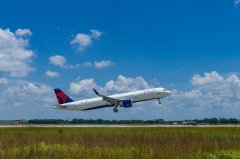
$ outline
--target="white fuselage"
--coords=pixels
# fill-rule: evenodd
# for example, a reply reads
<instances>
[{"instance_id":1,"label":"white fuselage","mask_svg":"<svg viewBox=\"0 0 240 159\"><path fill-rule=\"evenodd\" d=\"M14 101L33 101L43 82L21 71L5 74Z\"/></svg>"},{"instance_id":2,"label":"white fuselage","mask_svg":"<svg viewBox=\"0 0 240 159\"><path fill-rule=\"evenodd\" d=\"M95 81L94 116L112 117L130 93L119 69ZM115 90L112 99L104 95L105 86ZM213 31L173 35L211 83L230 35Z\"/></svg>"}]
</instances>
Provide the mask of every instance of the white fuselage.
<instances>
[{"instance_id":1,"label":"white fuselage","mask_svg":"<svg viewBox=\"0 0 240 159\"><path fill-rule=\"evenodd\" d=\"M121 100L131 100L132 102L133 103L150 100L156 99L160 99L168 96L171 95L171 92L163 88L153 88L155 89L150 89L132 92L120 94L112 95L111 95L107 97L115 98ZM58 109L67 110L86 110L99 108L104 107L109 107L113 105L109 105L107 101L105 101L100 97L96 97L98 98L94 98L82 100L77 101L54 106L54 108Z\"/></svg>"}]
</instances>

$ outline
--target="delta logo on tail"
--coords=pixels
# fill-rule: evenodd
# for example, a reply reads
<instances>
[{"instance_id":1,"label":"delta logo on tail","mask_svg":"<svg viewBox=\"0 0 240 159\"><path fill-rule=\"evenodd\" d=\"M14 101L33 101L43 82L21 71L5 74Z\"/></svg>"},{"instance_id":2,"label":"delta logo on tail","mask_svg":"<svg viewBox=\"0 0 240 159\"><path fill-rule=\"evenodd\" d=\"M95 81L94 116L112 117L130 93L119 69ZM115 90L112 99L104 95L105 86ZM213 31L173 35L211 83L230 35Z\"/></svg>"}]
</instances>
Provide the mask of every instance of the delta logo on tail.
<instances>
[{"instance_id":1,"label":"delta logo on tail","mask_svg":"<svg viewBox=\"0 0 240 159\"><path fill-rule=\"evenodd\" d=\"M74 101L63 92L59 89L54 89L57 99L58 99L58 103L61 104L73 102Z\"/></svg>"}]
</instances>

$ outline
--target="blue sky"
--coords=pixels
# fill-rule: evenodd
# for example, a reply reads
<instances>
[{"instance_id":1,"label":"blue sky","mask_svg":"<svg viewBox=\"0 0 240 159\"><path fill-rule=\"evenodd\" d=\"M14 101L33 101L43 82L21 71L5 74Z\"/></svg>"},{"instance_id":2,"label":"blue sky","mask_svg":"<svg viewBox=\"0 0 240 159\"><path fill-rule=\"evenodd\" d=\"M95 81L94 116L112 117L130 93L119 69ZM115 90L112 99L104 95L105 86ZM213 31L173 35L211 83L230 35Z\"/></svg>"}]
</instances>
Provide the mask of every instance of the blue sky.
<instances>
[{"instance_id":1,"label":"blue sky","mask_svg":"<svg viewBox=\"0 0 240 159\"><path fill-rule=\"evenodd\" d=\"M100 1L92 0L81 2L72 0L66 1L43 1L39 2L27 1L8 1L1 2L0 14L0 87L2 99L0 101L0 113L1 119L7 119L60 118L66 119L79 118L128 119L148 119L163 118L167 120L212 117L233 117L240 118L240 73L240 69L238 65L240 58L240 0L214 0L210 1L204 0L193 1L189 0L177 1ZM158 105L156 101L146 102L129 109L120 109L118 114L113 113L111 109L104 109L82 112L56 111L51 108L56 102L52 89L58 87L62 89L76 100L95 96L92 91L92 86L107 94L117 93L154 87L162 86L173 91L173 96L163 100L163 105Z\"/></svg>"}]
</instances>

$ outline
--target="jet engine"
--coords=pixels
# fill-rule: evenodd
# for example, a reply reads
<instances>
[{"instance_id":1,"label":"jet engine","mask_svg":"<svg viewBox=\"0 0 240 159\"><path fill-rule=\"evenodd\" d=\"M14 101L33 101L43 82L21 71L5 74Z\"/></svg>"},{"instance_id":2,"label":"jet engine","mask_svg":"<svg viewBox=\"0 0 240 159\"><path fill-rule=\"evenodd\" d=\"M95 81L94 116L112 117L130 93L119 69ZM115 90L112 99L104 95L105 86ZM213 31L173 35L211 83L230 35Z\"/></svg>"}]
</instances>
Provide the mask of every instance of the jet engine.
<instances>
[{"instance_id":1,"label":"jet engine","mask_svg":"<svg viewBox=\"0 0 240 159\"><path fill-rule=\"evenodd\" d=\"M126 108L132 107L132 100L130 99L128 100L122 100L122 105L125 109Z\"/></svg>"}]
</instances>

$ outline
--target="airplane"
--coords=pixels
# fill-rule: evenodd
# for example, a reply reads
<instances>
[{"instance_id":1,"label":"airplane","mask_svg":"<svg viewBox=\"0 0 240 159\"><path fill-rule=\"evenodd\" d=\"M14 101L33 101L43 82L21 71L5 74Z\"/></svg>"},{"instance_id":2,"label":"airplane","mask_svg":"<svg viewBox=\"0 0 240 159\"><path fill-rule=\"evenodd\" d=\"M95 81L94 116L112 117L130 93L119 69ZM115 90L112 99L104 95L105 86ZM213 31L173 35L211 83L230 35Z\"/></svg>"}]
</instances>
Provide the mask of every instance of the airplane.
<instances>
[{"instance_id":1,"label":"airplane","mask_svg":"<svg viewBox=\"0 0 240 159\"><path fill-rule=\"evenodd\" d=\"M116 114L118 111L117 107L121 107L128 108L132 107L133 103L152 100L157 99L159 103L160 104L161 104L161 100L160 99L171 95L172 93L171 91L167 90L164 88L156 88L137 91L126 93L112 95L108 96L100 94L97 90L93 88L93 90L98 97L96 98L86 99L84 100L74 101L58 88L57 87L54 91L57 98L59 104L58 105L54 105L53 109L70 110L82 110L80 111L109 107L113 107L113 110Z\"/></svg>"}]
</instances>

